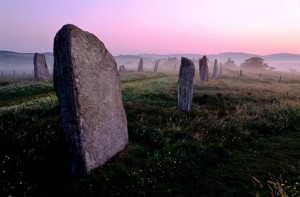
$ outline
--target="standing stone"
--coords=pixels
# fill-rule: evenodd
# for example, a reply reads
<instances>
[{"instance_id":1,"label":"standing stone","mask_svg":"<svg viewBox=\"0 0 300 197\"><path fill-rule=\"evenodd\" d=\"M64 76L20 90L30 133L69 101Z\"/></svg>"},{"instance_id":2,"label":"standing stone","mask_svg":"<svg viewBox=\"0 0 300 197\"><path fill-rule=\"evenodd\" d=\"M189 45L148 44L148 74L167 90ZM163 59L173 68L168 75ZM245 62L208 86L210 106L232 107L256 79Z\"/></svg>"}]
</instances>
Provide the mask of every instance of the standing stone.
<instances>
[{"instance_id":1,"label":"standing stone","mask_svg":"<svg viewBox=\"0 0 300 197\"><path fill-rule=\"evenodd\" d=\"M43 81L50 80L50 74L47 66L46 59L44 54L35 53L34 56L33 65L34 63L34 79L37 81Z\"/></svg>"},{"instance_id":2,"label":"standing stone","mask_svg":"<svg viewBox=\"0 0 300 197\"><path fill-rule=\"evenodd\" d=\"M173 65L173 71L176 72L177 66L178 65L180 64L177 62Z\"/></svg>"},{"instance_id":3,"label":"standing stone","mask_svg":"<svg viewBox=\"0 0 300 197\"><path fill-rule=\"evenodd\" d=\"M157 73L159 61L161 60L157 60L156 62L155 60L154 72Z\"/></svg>"},{"instance_id":4,"label":"standing stone","mask_svg":"<svg viewBox=\"0 0 300 197\"><path fill-rule=\"evenodd\" d=\"M193 96L193 81L194 77L195 69L194 63L190 59L183 57L181 59L181 63L179 76L178 85L178 109L182 111L191 111L191 108Z\"/></svg>"},{"instance_id":5,"label":"standing stone","mask_svg":"<svg viewBox=\"0 0 300 197\"><path fill-rule=\"evenodd\" d=\"M240 70L239 75L240 76L242 76L242 70Z\"/></svg>"},{"instance_id":6,"label":"standing stone","mask_svg":"<svg viewBox=\"0 0 300 197\"><path fill-rule=\"evenodd\" d=\"M119 69L119 73L122 74L126 72L126 69L124 65L120 65Z\"/></svg>"},{"instance_id":7,"label":"standing stone","mask_svg":"<svg viewBox=\"0 0 300 197\"><path fill-rule=\"evenodd\" d=\"M138 68L138 72L143 72L143 60L141 57L139 63Z\"/></svg>"},{"instance_id":8,"label":"standing stone","mask_svg":"<svg viewBox=\"0 0 300 197\"><path fill-rule=\"evenodd\" d=\"M223 66L221 62L220 65L219 72L219 76L220 78L223 74Z\"/></svg>"},{"instance_id":9,"label":"standing stone","mask_svg":"<svg viewBox=\"0 0 300 197\"><path fill-rule=\"evenodd\" d=\"M218 66L217 59L215 59L213 71L213 78L217 78L218 76Z\"/></svg>"},{"instance_id":10,"label":"standing stone","mask_svg":"<svg viewBox=\"0 0 300 197\"><path fill-rule=\"evenodd\" d=\"M177 69L177 68L180 64L180 60L178 59L176 58L178 57L170 57L169 59L168 57L168 62L169 66L167 66L171 68L172 66L175 73Z\"/></svg>"},{"instance_id":11,"label":"standing stone","mask_svg":"<svg viewBox=\"0 0 300 197\"><path fill-rule=\"evenodd\" d=\"M282 80L282 76L280 75L279 82L280 84Z\"/></svg>"},{"instance_id":12,"label":"standing stone","mask_svg":"<svg viewBox=\"0 0 300 197\"><path fill-rule=\"evenodd\" d=\"M84 175L88 173L93 169L103 164L118 152L122 150L128 142L127 120L122 101L120 82L116 61L100 40L95 35L84 31L73 25L69 24L62 27L57 33L54 39L54 84L60 107L61 127L65 134L69 149L70 157L69 170L72 175Z\"/></svg>"},{"instance_id":13,"label":"standing stone","mask_svg":"<svg viewBox=\"0 0 300 197\"><path fill-rule=\"evenodd\" d=\"M206 64L206 77L205 77L206 82L208 82L208 77L209 77L209 69L208 69L208 64ZM206 63L207 63L207 60ZM205 61L204 61L205 62Z\"/></svg>"},{"instance_id":14,"label":"standing stone","mask_svg":"<svg viewBox=\"0 0 300 197\"><path fill-rule=\"evenodd\" d=\"M199 64L199 70L200 76L200 80L204 83L208 81L208 68L207 57L205 56L204 55L202 59L200 59Z\"/></svg>"}]
</instances>

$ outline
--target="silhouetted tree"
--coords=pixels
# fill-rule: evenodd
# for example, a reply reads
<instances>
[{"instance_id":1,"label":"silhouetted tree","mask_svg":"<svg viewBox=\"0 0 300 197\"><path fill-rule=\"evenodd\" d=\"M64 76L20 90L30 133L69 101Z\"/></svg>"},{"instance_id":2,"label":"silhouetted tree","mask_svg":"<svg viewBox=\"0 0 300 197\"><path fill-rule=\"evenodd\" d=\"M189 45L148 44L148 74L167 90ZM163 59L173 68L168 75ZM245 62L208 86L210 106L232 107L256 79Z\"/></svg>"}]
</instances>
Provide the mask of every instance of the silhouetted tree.
<instances>
[{"instance_id":1,"label":"silhouetted tree","mask_svg":"<svg viewBox=\"0 0 300 197\"><path fill-rule=\"evenodd\" d=\"M267 63L264 62L264 59L263 59L259 57L252 57L250 58L245 60L241 65L242 68L259 69L267 69L269 67Z\"/></svg>"}]
</instances>

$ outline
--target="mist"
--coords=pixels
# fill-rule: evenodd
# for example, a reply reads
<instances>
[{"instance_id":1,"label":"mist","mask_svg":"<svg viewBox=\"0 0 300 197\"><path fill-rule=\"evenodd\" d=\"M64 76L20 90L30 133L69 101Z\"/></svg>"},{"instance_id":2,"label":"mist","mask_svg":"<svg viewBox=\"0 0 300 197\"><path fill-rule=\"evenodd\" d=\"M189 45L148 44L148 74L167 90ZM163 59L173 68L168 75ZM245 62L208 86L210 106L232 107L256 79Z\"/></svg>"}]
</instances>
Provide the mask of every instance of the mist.
<instances>
[{"instance_id":1,"label":"mist","mask_svg":"<svg viewBox=\"0 0 300 197\"><path fill-rule=\"evenodd\" d=\"M197 61L204 55L208 57L209 62L213 62L216 58L218 61L218 63L224 63L229 59L234 60L237 70L240 66L246 59L253 57L259 57L263 58L269 67L275 67L274 71L289 72L300 72L300 54L273 54L264 56L260 56L255 54L237 53L231 53L212 54L167 54L163 55L157 54L149 54L127 55L122 55L114 56L117 63L118 68L122 65L124 65L127 71L137 71L139 59L143 57L144 63L144 71L153 71L155 61L160 60L159 66L159 71L174 71L173 66L167 65L168 58L177 58L178 62L182 56L184 56L194 60L197 69L198 65ZM6 51L0 51L0 76L10 76L33 75L33 59L34 53L21 53ZM48 52L49 53L45 53L48 68L51 75L53 72L53 65L54 63L53 54Z\"/></svg>"}]
</instances>

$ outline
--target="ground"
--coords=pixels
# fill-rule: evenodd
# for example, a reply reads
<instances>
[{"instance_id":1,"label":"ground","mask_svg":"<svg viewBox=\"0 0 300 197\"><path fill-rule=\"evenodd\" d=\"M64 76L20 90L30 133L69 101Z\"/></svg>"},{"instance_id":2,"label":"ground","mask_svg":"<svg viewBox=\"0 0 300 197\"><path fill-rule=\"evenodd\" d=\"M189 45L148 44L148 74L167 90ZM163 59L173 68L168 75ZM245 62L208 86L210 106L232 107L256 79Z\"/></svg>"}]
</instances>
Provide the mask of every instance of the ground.
<instances>
[{"instance_id":1,"label":"ground","mask_svg":"<svg viewBox=\"0 0 300 197\"><path fill-rule=\"evenodd\" d=\"M177 110L177 75L168 73L130 73L121 75L123 100L128 122L129 143L124 150L119 153L103 166L96 169L88 176L79 178L70 177L65 173L66 161L66 149L63 135L59 127L59 107L52 83L19 82L15 81L8 84L3 82L0 91L0 196L56 196L60 195L71 196L253 196L257 194L268 197L272 192L269 187L278 182L277 190L290 196L299 196L300 165L300 78L298 74L264 73L260 79L258 73L243 72L243 76L238 76L233 73L229 73L217 79L210 78L208 83L201 84L197 73L195 77L192 112L181 112ZM282 80L279 84L279 75L282 75Z\"/></svg>"}]
</instances>

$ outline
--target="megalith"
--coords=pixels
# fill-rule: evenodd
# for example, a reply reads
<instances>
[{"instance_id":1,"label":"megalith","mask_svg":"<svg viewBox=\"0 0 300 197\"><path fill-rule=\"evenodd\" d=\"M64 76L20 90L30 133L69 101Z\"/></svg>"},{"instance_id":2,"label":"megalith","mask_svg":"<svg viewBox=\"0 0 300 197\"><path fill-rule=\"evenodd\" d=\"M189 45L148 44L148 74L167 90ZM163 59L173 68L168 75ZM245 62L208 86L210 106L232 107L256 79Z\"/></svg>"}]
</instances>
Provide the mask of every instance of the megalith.
<instances>
[{"instance_id":1,"label":"megalith","mask_svg":"<svg viewBox=\"0 0 300 197\"><path fill-rule=\"evenodd\" d=\"M138 66L138 72L143 72L143 60L144 59L140 58Z\"/></svg>"},{"instance_id":2,"label":"megalith","mask_svg":"<svg viewBox=\"0 0 300 197\"><path fill-rule=\"evenodd\" d=\"M205 56L204 55L202 59L200 59L199 64L199 69L200 79L203 83L208 81L208 68L207 57Z\"/></svg>"},{"instance_id":3,"label":"megalith","mask_svg":"<svg viewBox=\"0 0 300 197\"><path fill-rule=\"evenodd\" d=\"M220 78L223 74L223 66L221 62L220 65L219 72L219 76Z\"/></svg>"},{"instance_id":4,"label":"megalith","mask_svg":"<svg viewBox=\"0 0 300 197\"><path fill-rule=\"evenodd\" d=\"M45 55L43 54L35 53L34 56L33 65L34 63L34 79L37 81L44 81L49 80L51 79L50 75L46 61Z\"/></svg>"},{"instance_id":5,"label":"megalith","mask_svg":"<svg viewBox=\"0 0 300 197\"><path fill-rule=\"evenodd\" d=\"M193 96L193 82L195 70L195 67L193 61L187 58L183 57L182 56L181 61L180 70L178 84L178 109L181 111L191 111L192 102Z\"/></svg>"},{"instance_id":6,"label":"megalith","mask_svg":"<svg viewBox=\"0 0 300 197\"><path fill-rule=\"evenodd\" d=\"M179 66L181 62L182 61L178 59L178 61L176 58L176 63L174 65L174 69L172 69L176 72L178 66Z\"/></svg>"},{"instance_id":7,"label":"megalith","mask_svg":"<svg viewBox=\"0 0 300 197\"><path fill-rule=\"evenodd\" d=\"M119 73L122 74L126 72L126 69L124 65L120 65L119 69Z\"/></svg>"},{"instance_id":8,"label":"megalith","mask_svg":"<svg viewBox=\"0 0 300 197\"><path fill-rule=\"evenodd\" d=\"M69 170L72 175L79 176L87 174L93 169L103 164L118 152L122 150L128 142L127 120L125 112L123 107L119 74L117 69L117 65L115 60L105 46L96 36L73 25L69 24L63 26L57 33L54 39L54 84L59 103L60 109L61 127L65 135L69 150Z\"/></svg>"},{"instance_id":9,"label":"megalith","mask_svg":"<svg viewBox=\"0 0 300 197\"><path fill-rule=\"evenodd\" d=\"M158 69L159 61L160 60L156 60L155 62L154 69L155 74L156 73Z\"/></svg>"},{"instance_id":10,"label":"megalith","mask_svg":"<svg viewBox=\"0 0 300 197\"><path fill-rule=\"evenodd\" d=\"M215 59L213 71L213 78L217 78L218 76L218 64L217 59Z\"/></svg>"},{"instance_id":11,"label":"megalith","mask_svg":"<svg viewBox=\"0 0 300 197\"><path fill-rule=\"evenodd\" d=\"M282 76L280 75L279 82L280 84L282 80Z\"/></svg>"}]
</instances>

